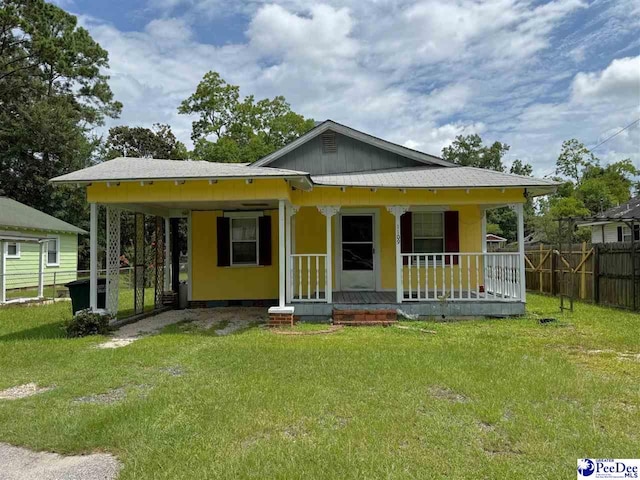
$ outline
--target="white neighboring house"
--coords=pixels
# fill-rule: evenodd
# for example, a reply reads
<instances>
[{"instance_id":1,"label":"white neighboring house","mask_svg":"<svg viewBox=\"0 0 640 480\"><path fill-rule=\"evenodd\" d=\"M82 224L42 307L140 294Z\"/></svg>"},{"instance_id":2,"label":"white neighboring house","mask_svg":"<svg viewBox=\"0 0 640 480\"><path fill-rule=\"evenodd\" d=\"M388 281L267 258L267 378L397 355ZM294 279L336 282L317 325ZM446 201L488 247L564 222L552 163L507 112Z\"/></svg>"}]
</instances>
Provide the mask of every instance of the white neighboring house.
<instances>
[{"instance_id":1,"label":"white neighboring house","mask_svg":"<svg viewBox=\"0 0 640 480\"><path fill-rule=\"evenodd\" d=\"M489 233L486 235L487 251L496 251L501 248L505 246L507 242L506 238L497 235L495 234Z\"/></svg>"},{"instance_id":2,"label":"white neighboring house","mask_svg":"<svg viewBox=\"0 0 640 480\"><path fill-rule=\"evenodd\" d=\"M632 226L634 231L633 241L640 242L640 196L636 196L624 204L612 208L596 216L590 221L585 223L581 223L581 226L587 226L591 227L592 243L607 243L628 242L632 242Z\"/></svg>"}]
</instances>

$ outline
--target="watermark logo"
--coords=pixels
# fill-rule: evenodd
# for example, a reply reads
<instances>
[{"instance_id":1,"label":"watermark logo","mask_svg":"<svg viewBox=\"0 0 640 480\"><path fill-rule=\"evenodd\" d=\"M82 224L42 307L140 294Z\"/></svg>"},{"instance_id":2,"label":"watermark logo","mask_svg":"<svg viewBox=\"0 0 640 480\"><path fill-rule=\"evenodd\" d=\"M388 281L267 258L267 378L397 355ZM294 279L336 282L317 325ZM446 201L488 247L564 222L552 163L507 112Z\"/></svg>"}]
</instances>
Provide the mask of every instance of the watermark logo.
<instances>
[{"instance_id":1,"label":"watermark logo","mask_svg":"<svg viewBox=\"0 0 640 480\"><path fill-rule=\"evenodd\" d=\"M578 459L578 467L577 469L579 474L583 477L587 477L593 474L595 470L595 466L594 462L590 459Z\"/></svg>"},{"instance_id":2,"label":"watermark logo","mask_svg":"<svg viewBox=\"0 0 640 480\"><path fill-rule=\"evenodd\" d=\"M578 480L611 479L640 479L640 459L591 459L585 458L577 460L577 468Z\"/></svg>"}]
</instances>

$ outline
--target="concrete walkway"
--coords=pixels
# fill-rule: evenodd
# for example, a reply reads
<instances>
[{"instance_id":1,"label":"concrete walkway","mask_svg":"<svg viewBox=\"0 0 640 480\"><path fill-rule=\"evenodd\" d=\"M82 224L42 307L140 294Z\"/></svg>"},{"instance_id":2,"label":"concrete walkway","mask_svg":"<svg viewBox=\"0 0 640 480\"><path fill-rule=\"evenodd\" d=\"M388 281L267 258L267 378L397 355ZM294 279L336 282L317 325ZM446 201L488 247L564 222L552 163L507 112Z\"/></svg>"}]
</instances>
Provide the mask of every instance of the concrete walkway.
<instances>
[{"instance_id":1,"label":"concrete walkway","mask_svg":"<svg viewBox=\"0 0 640 480\"><path fill-rule=\"evenodd\" d=\"M97 454L73 456L64 456L47 452L37 452L3 443L0 443L0 480L111 480L116 478L121 468L120 462L113 456L109 454Z\"/></svg>"}]
</instances>

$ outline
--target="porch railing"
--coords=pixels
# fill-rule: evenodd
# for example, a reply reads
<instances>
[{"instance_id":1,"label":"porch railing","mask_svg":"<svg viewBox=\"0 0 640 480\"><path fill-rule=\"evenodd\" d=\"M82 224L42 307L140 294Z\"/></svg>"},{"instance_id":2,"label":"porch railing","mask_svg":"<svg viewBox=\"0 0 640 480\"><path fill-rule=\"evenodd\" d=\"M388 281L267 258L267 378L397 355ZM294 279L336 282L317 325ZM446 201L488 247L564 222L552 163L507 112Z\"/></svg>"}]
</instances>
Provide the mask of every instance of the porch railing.
<instances>
[{"instance_id":1,"label":"porch railing","mask_svg":"<svg viewBox=\"0 0 640 480\"><path fill-rule=\"evenodd\" d=\"M290 257L290 282L293 302L327 302L325 294L331 288L328 282L326 254L292 254Z\"/></svg>"},{"instance_id":2,"label":"porch railing","mask_svg":"<svg viewBox=\"0 0 640 480\"><path fill-rule=\"evenodd\" d=\"M521 301L521 290L520 253L423 253L401 254L403 262L402 270L403 292L403 301L475 301L479 300L490 301Z\"/></svg>"}]
</instances>

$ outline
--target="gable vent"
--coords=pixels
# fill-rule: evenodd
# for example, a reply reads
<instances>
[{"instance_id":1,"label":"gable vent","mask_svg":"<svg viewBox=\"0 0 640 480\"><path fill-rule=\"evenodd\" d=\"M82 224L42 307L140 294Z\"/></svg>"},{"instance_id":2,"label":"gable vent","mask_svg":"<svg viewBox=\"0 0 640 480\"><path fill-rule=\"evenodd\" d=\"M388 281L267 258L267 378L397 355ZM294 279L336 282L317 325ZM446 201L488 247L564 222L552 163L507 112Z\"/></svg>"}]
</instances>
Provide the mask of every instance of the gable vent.
<instances>
[{"instance_id":1,"label":"gable vent","mask_svg":"<svg viewBox=\"0 0 640 480\"><path fill-rule=\"evenodd\" d=\"M326 132L328 133L323 133L321 139L322 143L322 147L323 153L335 153L337 150L336 135L332 132Z\"/></svg>"}]
</instances>

